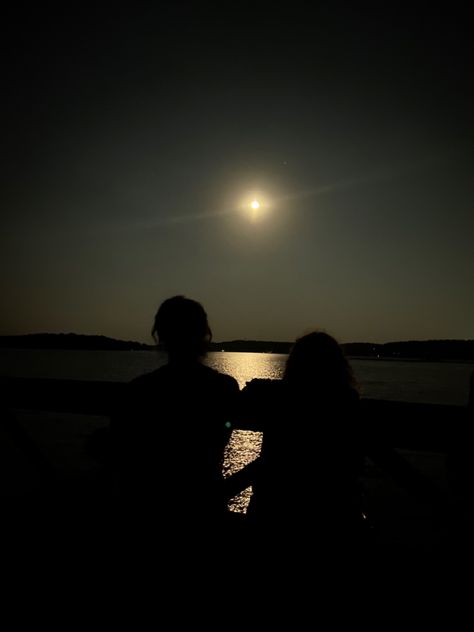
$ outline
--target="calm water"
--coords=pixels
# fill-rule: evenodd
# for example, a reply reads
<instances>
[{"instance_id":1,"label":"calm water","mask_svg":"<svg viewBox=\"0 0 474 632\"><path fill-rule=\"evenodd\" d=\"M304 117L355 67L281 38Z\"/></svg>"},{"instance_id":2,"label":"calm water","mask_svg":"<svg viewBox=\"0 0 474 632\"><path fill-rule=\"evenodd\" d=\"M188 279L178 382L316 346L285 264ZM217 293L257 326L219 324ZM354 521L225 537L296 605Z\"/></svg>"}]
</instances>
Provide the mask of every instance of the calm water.
<instances>
[{"instance_id":1,"label":"calm water","mask_svg":"<svg viewBox=\"0 0 474 632\"><path fill-rule=\"evenodd\" d=\"M350 359L363 396L381 399L461 405L467 403L470 375L474 368L473 364ZM145 372L151 371L166 362L166 355L148 351L127 352L117 351L30 350L0 349L0 375L4 376L119 381L127 381ZM248 380L255 378L279 379L282 375L287 355L256 353L235 353L222 352L209 354L207 362L210 366L235 377L242 388ZM238 470L258 455L262 438L259 433L235 431L229 446L225 462L225 469L228 474ZM237 511L244 511L251 494L250 488L234 500L231 507Z\"/></svg>"},{"instance_id":2,"label":"calm water","mask_svg":"<svg viewBox=\"0 0 474 632\"><path fill-rule=\"evenodd\" d=\"M364 397L406 401L464 405L467 401L470 375L474 368L474 364L399 361L395 360L352 359L351 363ZM128 352L124 351L26 350L0 349L0 375L7 376L122 381L127 381L138 375L154 369L166 361L164 354L147 351ZM210 366L234 376L242 387L253 378L281 378L287 355L256 353L235 353L221 352L208 354L207 362Z\"/></svg>"}]
</instances>

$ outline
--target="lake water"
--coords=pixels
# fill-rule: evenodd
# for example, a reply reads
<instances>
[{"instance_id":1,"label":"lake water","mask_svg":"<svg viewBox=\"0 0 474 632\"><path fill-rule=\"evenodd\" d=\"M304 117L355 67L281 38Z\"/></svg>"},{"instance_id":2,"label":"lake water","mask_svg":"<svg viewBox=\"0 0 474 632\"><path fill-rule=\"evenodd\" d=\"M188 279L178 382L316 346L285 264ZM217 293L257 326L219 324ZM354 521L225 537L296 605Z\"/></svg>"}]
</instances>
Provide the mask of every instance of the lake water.
<instances>
[{"instance_id":1,"label":"lake water","mask_svg":"<svg viewBox=\"0 0 474 632\"><path fill-rule=\"evenodd\" d=\"M474 369L474 364L464 363L431 362L354 358L350 361L364 397L403 401L463 405L467 403L470 375ZM117 381L127 381L166 362L166 354L150 351L101 351L0 349L0 375L4 376ZM283 372L286 355L275 354L218 352L210 353L206 361L209 365L236 378L242 388L252 378L280 378Z\"/></svg>"}]
</instances>

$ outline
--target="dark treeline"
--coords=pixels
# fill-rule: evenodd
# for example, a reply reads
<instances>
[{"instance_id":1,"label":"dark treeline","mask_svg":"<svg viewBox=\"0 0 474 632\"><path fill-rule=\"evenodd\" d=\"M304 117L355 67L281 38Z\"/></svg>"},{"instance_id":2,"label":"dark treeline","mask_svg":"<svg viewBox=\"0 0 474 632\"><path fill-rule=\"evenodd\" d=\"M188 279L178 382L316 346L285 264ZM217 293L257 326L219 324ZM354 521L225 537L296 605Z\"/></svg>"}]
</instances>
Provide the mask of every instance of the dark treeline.
<instances>
[{"instance_id":1,"label":"dark treeline","mask_svg":"<svg viewBox=\"0 0 474 632\"><path fill-rule=\"evenodd\" d=\"M351 357L358 357L400 359L445 360L474 361L474 340L428 340L418 341L391 342L382 344L364 342L360 343L347 343L342 345L346 354ZM124 341L97 335L82 335L70 333L68 334L34 334L15 336L0 336L0 348L49 349L113 350L154 350L155 346L132 341ZM273 341L234 340L235 341L213 342L210 346L211 351L278 353L284 354L288 353L293 343Z\"/></svg>"},{"instance_id":2,"label":"dark treeline","mask_svg":"<svg viewBox=\"0 0 474 632\"><path fill-rule=\"evenodd\" d=\"M131 341L123 341L99 335L85 335L70 333L64 334L35 334L12 336L0 336L0 348L44 349L93 350L140 350L153 349L153 346Z\"/></svg>"},{"instance_id":3,"label":"dark treeline","mask_svg":"<svg viewBox=\"0 0 474 632\"><path fill-rule=\"evenodd\" d=\"M428 340L424 341L414 341L392 342L382 344L364 343L348 343L342 345L347 356L352 356L399 359L418 359L438 361L441 360L451 360L474 361L474 340Z\"/></svg>"}]
</instances>

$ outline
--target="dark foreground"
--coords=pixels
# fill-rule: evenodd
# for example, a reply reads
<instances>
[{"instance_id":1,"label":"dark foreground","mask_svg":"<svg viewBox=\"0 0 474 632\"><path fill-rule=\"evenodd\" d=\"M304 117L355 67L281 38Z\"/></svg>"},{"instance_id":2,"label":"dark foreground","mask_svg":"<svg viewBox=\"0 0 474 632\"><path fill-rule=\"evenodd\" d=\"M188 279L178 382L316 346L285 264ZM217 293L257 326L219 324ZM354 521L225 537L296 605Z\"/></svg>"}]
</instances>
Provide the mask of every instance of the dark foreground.
<instances>
[{"instance_id":1,"label":"dark foreground","mask_svg":"<svg viewBox=\"0 0 474 632\"><path fill-rule=\"evenodd\" d=\"M170 554L177 564L196 557L221 559L227 569L250 569L265 559L265 569L280 564L321 564L325 561L333 568L350 561L356 566L403 564L413 569L457 564L471 560L474 495L474 479L469 447L471 408L367 401L363 404L374 423L384 424L395 447L440 489L440 504L423 503L398 487L368 460L363 479L365 518L354 542L320 539L319 533L299 535L293 527L286 538L274 541L272 533L262 533L243 514L230 514L218 524L180 518L178 523L171 516L157 520L152 498L148 507L132 506L123 500L113 474L90 449L90 441L97 431L108 426L107 402L116 385L79 383L59 385L3 380L4 401L11 404L0 425L2 461L1 493L3 509L2 533L5 549L13 561L25 555L59 556L71 561L122 559L124 564L135 564L146 559L164 562Z\"/></svg>"}]
</instances>

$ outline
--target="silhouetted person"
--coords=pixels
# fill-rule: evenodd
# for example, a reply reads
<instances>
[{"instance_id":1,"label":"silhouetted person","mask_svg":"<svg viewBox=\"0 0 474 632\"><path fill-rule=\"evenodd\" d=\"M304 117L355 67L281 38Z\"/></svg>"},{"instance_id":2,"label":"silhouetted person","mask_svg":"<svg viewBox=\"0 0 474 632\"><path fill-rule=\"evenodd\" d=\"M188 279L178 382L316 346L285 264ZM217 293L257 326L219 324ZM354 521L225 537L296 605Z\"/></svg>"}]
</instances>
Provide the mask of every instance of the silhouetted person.
<instances>
[{"instance_id":1,"label":"silhouetted person","mask_svg":"<svg viewBox=\"0 0 474 632\"><path fill-rule=\"evenodd\" d=\"M226 514L226 503L223 491L222 463L225 448L231 432L229 422L239 390L235 379L210 368L201 363L212 335L206 313L200 303L182 296L175 296L164 301L156 314L152 334L168 352L168 364L137 378L127 385L125 397L111 423L112 451L120 473L124 499L143 521L150 521L160 529L185 528L189 526L197 530L217 524Z\"/></svg>"},{"instance_id":2,"label":"silhouetted person","mask_svg":"<svg viewBox=\"0 0 474 632\"><path fill-rule=\"evenodd\" d=\"M350 366L336 340L326 333L313 332L297 340L289 355L282 380L252 380L242 391L242 415L258 417L263 425L262 456L247 469L254 476L253 494L248 511L249 518L254 521L263 542L277 538L280 548L318 551L322 554L338 552L344 554L359 549L366 537L361 502L360 478L364 471L366 455L405 486L418 493L425 487L421 476L393 449L369 434L359 412L359 396Z\"/></svg>"}]
</instances>

